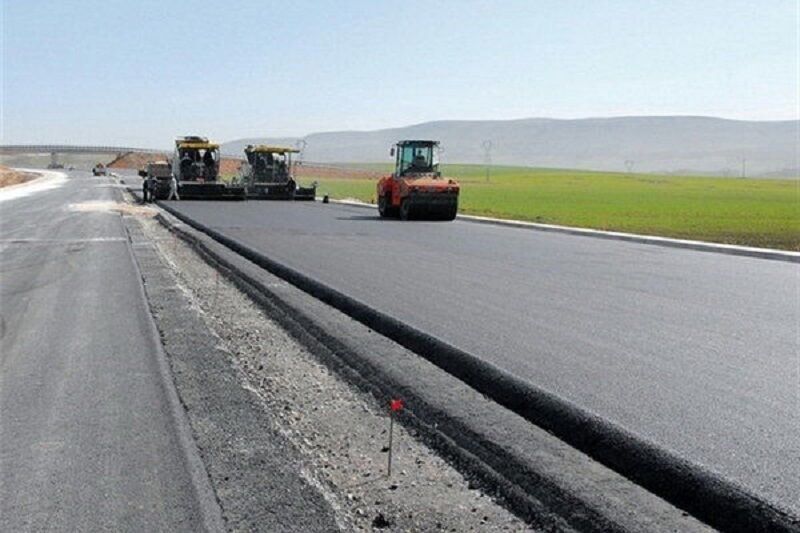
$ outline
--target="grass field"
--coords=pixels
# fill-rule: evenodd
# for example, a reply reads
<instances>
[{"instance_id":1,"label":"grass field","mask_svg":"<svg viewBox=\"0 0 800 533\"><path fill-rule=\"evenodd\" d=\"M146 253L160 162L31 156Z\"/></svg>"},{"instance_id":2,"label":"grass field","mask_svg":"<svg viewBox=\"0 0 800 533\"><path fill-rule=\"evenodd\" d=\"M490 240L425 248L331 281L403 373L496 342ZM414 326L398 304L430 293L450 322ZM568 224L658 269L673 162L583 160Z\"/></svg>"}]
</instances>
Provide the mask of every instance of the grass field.
<instances>
[{"instance_id":1,"label":"grass field","mask_svg":"<svg viewBox=\"0 0 800 533\"><path fill-rule=\"evenodd\" d=\"M460 212L464 213L547 223L762 247L779 248L800 251L800 181L669 176L507 167L494 167L487 183L483 166L473 165L450 165L443 168L444 174L458 179L462 185ZM375 201L375 179L343 179L319 178L318 194L330 194L332 198L354 198L366 201Z\"/></svg>"}]
</instances>

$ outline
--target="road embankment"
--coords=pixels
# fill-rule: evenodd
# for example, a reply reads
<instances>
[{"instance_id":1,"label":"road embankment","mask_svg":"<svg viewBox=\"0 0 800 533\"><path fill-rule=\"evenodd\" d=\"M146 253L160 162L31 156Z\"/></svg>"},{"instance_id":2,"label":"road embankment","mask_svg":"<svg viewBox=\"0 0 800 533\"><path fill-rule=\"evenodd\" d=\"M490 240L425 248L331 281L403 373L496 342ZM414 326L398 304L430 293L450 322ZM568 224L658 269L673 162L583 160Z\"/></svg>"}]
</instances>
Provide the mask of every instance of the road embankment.
<instances>
[{"instance_id":1,"label":"road embankment","mask_svg":"<svg viewBox=\"0 0 800 533\"><path fill-rule=\"evenodd\" d=\"M0 166L0 188L8 187L25 183L40 177L40 175L33 172L21 171L2 166Z\"/></svg>"}]
</instances>

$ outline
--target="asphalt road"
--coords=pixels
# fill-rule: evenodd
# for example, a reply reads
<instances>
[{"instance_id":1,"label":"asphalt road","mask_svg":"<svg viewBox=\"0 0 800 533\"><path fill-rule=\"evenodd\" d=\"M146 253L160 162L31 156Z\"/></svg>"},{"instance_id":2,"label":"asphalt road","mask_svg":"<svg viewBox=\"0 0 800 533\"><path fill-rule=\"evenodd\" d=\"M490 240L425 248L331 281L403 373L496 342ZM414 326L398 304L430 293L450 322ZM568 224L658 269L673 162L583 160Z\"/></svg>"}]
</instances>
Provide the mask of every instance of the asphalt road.
<instances>
[{"instance_id":1,"label":"asphalt road","mask_svg":"<svg viewBox=\"0 0 800 533\"><path fill-rule=\"evenodd\" d=\"M85 203L117 200L119 193L107 178L92 178L85 173L74 173L62 183L4 201L0 190L0 531L203 531L205 511L214 515L192 475L198 475L183 450L156 355L159 345L119 214L107 211L102 204Z\"/></svg>"},{"instance_id":2,"label":"asphalt road","mask_svg":"<svg viewBox=\"0 0 800 533\"><path fill-rule=\"evenodd\" d=\"M189 216L281 262L523 378L723 476L790 513L800 516L800 360L798 349L800 311L798 264L458 221L450 223L384 221L371 211L351 206L250 201L245 203L177 202L174 206Z\"/></svg>"}]
</instances>

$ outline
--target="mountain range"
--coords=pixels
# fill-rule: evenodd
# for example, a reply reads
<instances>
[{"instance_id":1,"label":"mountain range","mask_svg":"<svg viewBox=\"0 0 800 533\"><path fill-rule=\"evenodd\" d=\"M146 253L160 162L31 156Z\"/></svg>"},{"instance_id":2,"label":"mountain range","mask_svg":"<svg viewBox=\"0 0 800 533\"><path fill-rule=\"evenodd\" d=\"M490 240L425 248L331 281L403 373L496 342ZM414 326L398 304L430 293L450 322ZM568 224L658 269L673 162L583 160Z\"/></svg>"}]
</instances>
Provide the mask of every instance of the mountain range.
<instances>
[{"instance_id":1,"label":"mountain range","mask_svg":"<svg viewBox=\"0 0 800 533\"><path fill-rule=\"evenodd\" d=\"M317 162L390 163L389 148L402 139L434 139L442 142L442 162L505 165L596 170L720 175L758 177L787 177L800 175L798 156L800 137L800 120L782 121L750 121L694 116L644 116L632 117L569 119L532 118L528 119L467 121L455 120L428 122L409 126L371 131L346 131L313 133L305 136L304 160ZM263 143L296 146L300 137L264 137L235 140L222 144L222 153L240 155L245 145Z\"/></svg>"}]
</instances>

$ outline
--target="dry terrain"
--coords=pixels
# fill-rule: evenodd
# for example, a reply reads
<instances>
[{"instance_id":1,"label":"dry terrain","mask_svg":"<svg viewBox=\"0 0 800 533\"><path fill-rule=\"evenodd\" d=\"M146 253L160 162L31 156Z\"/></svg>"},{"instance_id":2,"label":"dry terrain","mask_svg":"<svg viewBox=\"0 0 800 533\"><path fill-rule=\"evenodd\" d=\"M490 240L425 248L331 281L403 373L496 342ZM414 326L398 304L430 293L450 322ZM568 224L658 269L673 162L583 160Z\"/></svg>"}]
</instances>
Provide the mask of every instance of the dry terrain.
<instances>
[{"instance_id":1,"label":"dry terrain","mask_svg":"<svg viewBox=\"0 0 800 533\"><path fill-rule=\"evenodd\" d=\"M36 178L38 175L34 173L26 172L22 172L2 166L0 166L0 187L4 187L18 184L26 182Z\"/></svg>"},{"instance_id":2,"label":"dry terrain","mask_svg":"<svg viewBox=\"0 0 800 533\"><path fill-rule=\"evenodd\" d=\"M106 165L109 168L127 168L142 169L149 162L166 159L166 154L162 153L126 153L114 159Z\"/></svg>"}]
</instances>

